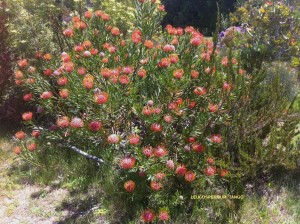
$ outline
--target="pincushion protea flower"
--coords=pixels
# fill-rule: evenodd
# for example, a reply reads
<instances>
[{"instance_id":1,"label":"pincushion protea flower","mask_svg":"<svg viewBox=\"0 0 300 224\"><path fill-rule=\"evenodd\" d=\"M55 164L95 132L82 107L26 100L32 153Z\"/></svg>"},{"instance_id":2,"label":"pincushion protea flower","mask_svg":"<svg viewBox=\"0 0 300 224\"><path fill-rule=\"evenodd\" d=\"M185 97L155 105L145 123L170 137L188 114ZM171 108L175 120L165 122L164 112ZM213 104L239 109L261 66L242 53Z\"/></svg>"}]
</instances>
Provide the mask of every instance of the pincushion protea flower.
<instances>
[{"instance_id":1,"label":"pincushion protea flower","mask_svg":"<svg viewBox=\"0 0 300 224\"><path fill-rule=\"evenodd\" d=\"M210 157L208 157L207 160L206 160L209 165L213 165L214 163L214 159Z\"/></svg>"},{"instance_id":2,"label":"pincushion protea flower","mask_svg":"<svg viewBox=\"0 0 300 224\"><path fill-rule=\"evenodd\" d=\"M24 121L28 121L32 119L33 115L33 113L31 112L26 112L22 114L22 118Z\"/></svg>"},{"instance_id":3,"label":"pincushion protea flower","mask_svg":"<svg viewBox=\"0 0 300 224\"><path fill-rule=\"evenodd\" d=\"M205 147L199 143L195 142L192 144L193 151L194 150L196 152L197 152L201 153L205 151Z\"/></svg>"},{"instance_id":4,"label":"pincushion protea flower","mask_svg":"<svg viewBox=\"0 0 300 224\"><path fill-rule=\"evenodd\" d=\"M148 223L152 222L155 218L155 212L154 214L153 210L149 209L146 209L146 210L142 212L141 216L141 220L144 222Z\"/></svg>"},{"instance_id":5,"label":"pincushion protea flower","mask_svg":"<svg viewBox=\"0 0 300 224\"><path fill-rule=\"evenodd\" d=\"M177 69L173 72L173 76L178 79L181 79L183 77L184 73L183 69Z\"/></svg>"},{"instance_id":6,"label":"pincushion protea flower","mask_svg":"<svg viewBox=\"0 0 300 224\"><path fill-rule=\"evenodd\" d=\"M57 126L63 128L65 128L69 126L69 118L66 116L62 116L64 117L59 117L56 122Z\"/></svg>"},{"instance_id":7,"label":"pincushion protea flower","mask_svg":"<svg viewBox=\"0 0 300 224\"><path fill-rule=\"evenodd\" d=\"M219 175L222 177L227 176L229 172L227 169L219 169L217 170Z\"/></svg>"},{"instance_id":8,"label":"pincushion protea flower","mask_svg":"<svg viewBox=\"0 0 300 224\"><path fill-rule=\"evenodd\" d=\"M216 168L213 166L208 166L208 167L204 169L204 173L208 176L213 176L216 172Z\"/></svg>"},{"instance_id":9,"label":"pincushion protea flower","mask_svg":"<svg viewBox=\"0 0 300 224\"><path fill-rule=\"evenodd\" d=\"M214 112L218 111L218 106L219 105L210 103L208 107L208 110L213 113L216 113Z\"/></svg>"},{"instance_id":10,"label":"pincushion protea flower","mask_svg":"<svg viewBox=\"0 0 300 224\"><path fill-rule=\"evenodd\" d=\"M202 96L206 94L207 92L206 88L204 87L196 87L194 90L194 94L197 95Z\"/></svg>"},{"instance_id":11,"label":"pincushion protea flower","mask_svg":"<svg viewBox=\"0 0 300 224\"><path fill-rule=\"evenodd\" d=\"M143 150L143 154L147 157L151 157L152 155L152 147L145 147Z\"/></svg>"},{"instance_id":12,"label":"pincushion protea flower","mask_svg":"<svg viewBox=\"0 0 300 224\"><path fill-rule=\"evenodd\" d=\"M61 98L65 99L69 97L69 90L67 89L63 89L59 91L59 94Z\"/></svg>"},{"instance_id":13,"label":"pincushion protea flower","mask_svg":"<svg viewBox=\"0 0 300 224\"><path fill-rule=\"evenodd\" d=\"M27 59L21 59L23 60L19 60L18 63L19 67L24 68L28 65L28 63Z\"/></svg>"},{"instance_id":14,"label":"pincushion protea flower","mask_svg":"<svg viewBox=\"0 0 300 224\"><path fill-rule=\"evenodd\" d=\"M212 134L210 137L210 141L214 143L218 144L222 142L222 136L219 134Z\"/></svg>"},{"instance_id":15,"label":"pincushion protea flower","mask_svg":"<svg viewBox=\"0 0 300 224\"><path fill-rule=\"evenodd\" d=\"M136 162L136 159L134 157L130 156L131 157L126 157L121 159L119 163L120 165L123 169L132 169L134 166Z\"/></svg>"},{"instance_id":16,"label":"pincushion protea flower","mask_svg":"<svg viewBox=\"0 0 300 224\"><path fill-rule=\"evenodd\" d=\"M185 174L187 170L185 166L186 165L178 165L175 172L178 176L182 176L185 175Z\"/></svg>"},{"instance_id":17,"label":"pincushion protea flower","mask_svg":"<svg viewBox=\"0 0 300 224\"><path fill-rule=\"evenodd\" d=\"M157 191L161 190L162 186L162 184L160 182L156 181L151 181L151 184L150 185L152 190Z\"/></svg>"},{"instance_id":18,"label":"pincushion protea flower","mask_svg":"<svg viewBox=\"0 0 300 224\"><path fill-rule=\"evenodd\" d=\"M124 184L124 189L128 192L133 192L135 190L135 186L136 186L134 181L130 180L128 182L127 180Z\"/></svg>"},{"instance_id":19,"label":"pincushion protea flower","mask_svg":"<svg viewBox=\"0 0 300 224\"><path fill-rule=\"evenodd\" d=\"M27 149L30 151L34 151L35 150L37 146L35 142L32 142L27 144Z\"/></svg>"},{"instance_id":20,"label":"pincushion protea flower","mask_svg":"<svg viewBox=\"0 0 300 224\"><path fill-rule=\"evenodd\" d=\"M154 153L153 154L157 157L161 157L165 156L168 152L166 148L163 146L158 146L154 149Z\"/></svg>"},{"instance_id":21,"label":"pincushion protea flower","mask_svg":"<svg viewBox=\"0 0 300 224\"><path fill-rule=\"evenodd\" d=\"M40 136L41 132L40 130L33 130L31 134L34 138L38 138Z\"/></svg>"},{"instance_id":22,"label":"pincushion protea flower","mask_svg":"<svg viewBox=\"0 0 300 224\"><path fill-rule=\"evenodd\" d=\"M196 174L195 173L191 171L187 171L185 174L185 180L189 182L193 182L195 180L196 176Z\"/></svg>"},{"instance_id":23,"label":"pincushion protea flower","mask_svg":"<svg viewBox=\"0 0 300 224\"><path fill-rule=\"evenodd\" d=\"M13 150L15 154L19 155L21 153L22 149L22 148L18 146L13 149Z\"/></svg>"},{"instance_id":24,"label":"pincushion protea flower","mask_svg":"<svg viewBox=\"0 0 300 224\"><path fill-rule=\"evenodd\" d=\"M26 135L23 131L19 131L15 133L15 137L18 139L24 139Z\"/></svg>"},{"instance_id":25,"label":"pincushion protea flower","mask_svg":"<svg viewBox=\"0 0 300 224\"><path fill-rule=\"evenodd\" d=\"M95 132L99 131L102 126L102 123L99 121L93 121L91 122L90 122L88 126L91 131Z\"/></svg>"},{"instance_id":26,"label":"pincushion protea flower","mask_svg":"<svg viewBox=\"0 0 300 224\"><path fill-rule=\"evenodd\" d=\"M98 104L102 104L106 103L109 99L109 97L108 93L104 92L100 92L102 93L96 93L94 96L94 101Z\"/></svg>"},{"instance_id":27,"label":"pincushion protea flower","mask_svg":"<svg viewBox=\"0 0 300 224\"><path fill-rule=\"evenodd\" d=\"M172 160L168 160L166 163L166 166L170 169L174 169L175 167L174 162Z\"/></svg>"},{"instance_id":28,"label":"pincushion protea flower","mask_svg":"<svg viewBox=\"0 0 300 224\"><path fill-rule=\"evenodd\" d=\"M161 180L167 175L164 173L160 172L155 174L155 178L159 180Z\"/></svg>"},{"instance_id":29,"label":"pincushion protea flower","mask_svg":"<svg viewBox=\"0 0 300 224\"><path fill-rule=\"evenodd\" d=\"M138 145L140 142L140 136L139 136L135 134L131 135L130 135L128 139L130 144L133 145Z\"/></svg>"},{"instance_id":30,"label":"pincushion protea flower","mask_svg":"<svg viewBox=\"0 0 300 224\"><path fill-rule=\"evenodd\" d=\"M43 92L41 95L41 98L44 99L49 99L53 96L52 92L48 91L45 91L47 92Z\"/></svg>"},{"instance_id":31,"label":"pincushion protea flower","mask_svg":"<svg viewBox=\"0 0 300 224\"><path fill-rule=\"evenodd\" d=\"M84 123L81 118L75 117L71 120L70 125L72 128L82 128L84 125Z\"/></svg>"},{"instance_id":32,"label":"pincushion protea flower","mask_svg":"<svg viewBox=\"0 0 300 224\"><path fill-rule=\"evenodd\" d=\"M112 134L110 135L109 135L107 139L108 143L112 144L116 144L120 142L121 139L119 138L121 137L116 134Z\"/></svg>"},{"instance_id":33,"label":"pincushion protea flower","mask_svg":"<svg viewBox=\"0 0 300 224\"><path fill-rule=\"evenodd\" d=\"M164 221L166 221L170 219L170 216L168 211L164 210L160 210L159 215L158 216L159 220Z\"/></svg>"},{"instance_id":34,"label":"pincushion protea flower","mask_svg":"<svg viewBox=\"0 0 300 224\"><path fill-rule=\"evenodd\" d=\"M157 123L153 123L150 127L150 129L154 132L161 132L163 128L162 125L161 125Z\"/></svg>"},{"instance_id":35,"label":"pincushion protea flower","mask_svg":"<svg viewBox=\"0 0 300 224\"><path fill-rule=\"evenodd\" d=\"M27 93L29 94L25 94L23 95L23 99L26 103L27 102L31 100L33 95L31 94L33 93Z\"/></svg>"}]
</instances>

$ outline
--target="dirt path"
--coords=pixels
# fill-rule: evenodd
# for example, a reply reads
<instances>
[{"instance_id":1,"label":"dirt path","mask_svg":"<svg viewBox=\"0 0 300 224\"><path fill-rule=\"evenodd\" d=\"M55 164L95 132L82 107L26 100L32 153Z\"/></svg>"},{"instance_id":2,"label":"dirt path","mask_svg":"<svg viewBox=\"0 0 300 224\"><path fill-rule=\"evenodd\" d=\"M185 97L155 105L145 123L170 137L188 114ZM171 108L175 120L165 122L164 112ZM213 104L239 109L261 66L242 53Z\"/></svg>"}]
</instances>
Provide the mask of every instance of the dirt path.
<instances>
[{"instance_id":1,"label":"dirt path","mask_svg":"<svg viewBox=\"0 0 300 224\"><path fill-rule=\"evenodd\" d=\"M58 188L53 190L49 187L45 187L27 183L21 183L10 173L11 165L13 161L13 155L5 150L0 154L0 223L27 224L37 224L41 223L46 224L55 223L59 222L69 215L68 210L63 210L59 208L65 198L68 194L67 190ZM2 144L2 149L6 148L6 144Z\"/></svg>"},{"instance_id":2,"label":"dirt path","mask_svg":"<svg viewBox=\"0 0 300 224\"><path fill-rule=\"evenodd\" d=\"M30 170L26 173L21 171L17 172L16 167L19 167L20 160L11 151L11 147L8 140L0 138L0 224L54 224L77 223L82 223L86 224L93 223L97 223L101 224L108 223L104 218L105 210L100 208L98 198L99 192L95 191L95 189L90 189L86 192L69 191L60 187L55 183L48 186L44 186L33 183L30 180L27 175Z\"/></svg>"}]
</instances>

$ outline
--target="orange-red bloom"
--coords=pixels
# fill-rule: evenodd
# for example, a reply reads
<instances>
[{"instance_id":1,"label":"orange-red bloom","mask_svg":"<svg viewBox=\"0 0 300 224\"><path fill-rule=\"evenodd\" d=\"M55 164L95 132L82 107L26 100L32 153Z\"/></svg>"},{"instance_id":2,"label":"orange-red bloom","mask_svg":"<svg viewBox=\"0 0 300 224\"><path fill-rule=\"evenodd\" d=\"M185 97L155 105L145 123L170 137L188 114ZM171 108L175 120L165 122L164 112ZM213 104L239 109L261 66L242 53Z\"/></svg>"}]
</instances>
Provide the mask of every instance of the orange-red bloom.
<instances>
[{"instance_id":1,"label":"orange-red bloom","mask_svg":"<svg viewBox=\"0 0 300 224\"><path fill-rule=\"evenodd\" d=\"M124 189L128 192L133 192L135 190L135 186L136 186L134 181L130 180L128 182L127 180L124 184Z\"/></svg>"}]
</instances>

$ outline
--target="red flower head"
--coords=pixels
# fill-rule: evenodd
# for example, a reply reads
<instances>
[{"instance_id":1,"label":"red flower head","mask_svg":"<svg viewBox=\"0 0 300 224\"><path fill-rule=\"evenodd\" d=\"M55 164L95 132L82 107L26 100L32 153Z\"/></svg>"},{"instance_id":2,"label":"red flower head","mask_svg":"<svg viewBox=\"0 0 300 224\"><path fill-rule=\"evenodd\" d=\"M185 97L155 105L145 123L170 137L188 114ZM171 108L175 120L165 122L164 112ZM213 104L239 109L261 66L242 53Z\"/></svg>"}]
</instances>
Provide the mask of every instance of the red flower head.
<instances>
[{"instance_id":1,"label":"red flower head","mask_svg":"<svg viewBox=\"0 0 300 224\"><path fill-rule=\"evenodd\" d=\"M40 135L41 134L40 130L34 130L32 131L32 135L34 138L38 138Z\"/></svg>"},{"instance_id":2,"label":"red flower head","mask_svg":"<svg viewBox=\"0 0 300 224\"><path fill-rule=\"evenodd\" d=\"M151 49L154 47L154 43L153 42L149 40L145 40L144 44L146 48Z\"/></svg>"},{"instance_id":3,"label":"red flower head","mask_svg":"<svg viewBox=\"0 0 300 224\"><path fill-rule=\"evenodd\" d=\"M48 91L47 92L43 92L41 95L41 98L44 99L49 99L53 96L52 92Z\"/></svg>"},{"instance_id":4,"label":"red flower head","mask_svg":"<svg viewBox=\"0 0 300 224\"><path fill-rule=\"evenodd\" d=\"M106 79L108 79L111 75L111 70L108 68L103 68L102 70L101 68L100 74Z\"/></svg>"},{"instance_id":5,"label":"red flower head","mask_svg":"<svg viewBox=\"0 0 300 224\"><path fill-rule=\"evenodd\" d=\"M23 100L26 102L30 101L32 98L32 93L27 93L29 94L25 94L23 97Z\"/></svg>"},{"instance_id":6,"label":"red flower head","mask_svg":"<svg viewBox=\"0 0 300 224\"><path fill-rule=\"evenodd\" d=\"M227 176L229 172L227 169L218 169L218 172L221 177Z\"/></svg>"},{"instance_id":7,"label":"red flower head","mask_svg":"<svg viewBox=\"0 0 300 224\"><path fill-rule=\"evenodd\" d=\"M102 123L99 121L93 121L91 122L90 122L88 126L91 131L95 132L99 131L102 126Z\"/></svg>"},{"instance_id":8,"label":"red flower head","mask_svg":"<svg viewBox=\"0 0 300 224\"><path fill-rule=\"evenodd\" d=\"M208 110L213 113L218 111L218 106L219 105L210 103L208 107Z\"/></svg>"},{"instance_id":9,"label":"red flower head","mask_svg":"<svg viewBox=\"0 0 300 224\"><path fill-rule=\"evenodd\" d=\"M159 220L164 221L166 221L170 219L170 216L168 211L162 210L160 211L158 216Z\"/></svg>"},{"instance_id":10,"label":"red flower head","mask_svg":"<svg viewBox=\"0 0 300 224\"><path fill-rule=\"evenodd\" d=\"M109 95L105 92L100 92L102 93L98 93L94 95L94 99L97 104L102 104L106 103L109 99Z\"/></svg>"},{"instance_id":11,"label":"red flower head","mask_svg":"<svg viewBox=\"0 0 300 224\"><path fill-rule=\"evenodd\" d=\"M178 79L181 79L183 77L184 73L183 69L177 69L173 72L173 76Z\"/></svg>"},{"instance_id":12,"label":"red flower head","mask_svg":"<svg viewBox=\"0 0 300 224\"><path fill-rule=\"evenodd\" d=\"M131 157L126 157L122 159L121 158L119 165L120 163L121 168L126 169L132 169L134 166L136 162L136 159L134 157L130 156Z\"/></svg>"},{"instance_id":13,"label":"red flower head","mask_svg":"<svg viewBox=\"0 0 300 224\"><path fill-rule=\"evenodd\" d=\"M66 116L62 116L64 117L59 117L56 122L57 126L63 128L65 128L69 126L69 118Z\"/></svg>"},{"instance_id":14,"label":"red flower head","mask_svg":"<svg viewBox=\"0 0 300 224\"><path fill-rule=\"evenodd\" d=\"M167 149L163 146L157 146L154 150L154 156L158 157L162 157L166 155L168 153Z\"/></svg>"},{"instance_id":15,"label":"red flower head","mask_svg":"<svg viewBox=\"0 0 300 224\"><path fill-rule=\"evenodd\" d=\"M24 121L28 121L32 119L33 115L33 113L31 112L26 112L22 114L22 118Z\"/></svg>"},{"instance_id":16,"label":"red flower head","mask_svg":"<svg viewBox=\"0 0 300 224\"><path fill-rule=\"evenodd\" d=\"M143 148L143 154L147 157L151 157L153 152L152 151L152 147L147 147Z\"/></svg>"},{"instance_id":17,"label":"red flower head","mask_svg":"<svg viewBox=\"0 0 300 224\"><path fill-rule=\"evenodd\" d=\"M141 220L147 223L148 223L152 222L155 218L155 214L154 213L151 209L148 209L144 211L143 212L141 215Z\"/></svg>"},{"instance_id":18,"label":"red flower head","mask_svg":"<svg viewBox=\"0 0 300 224\"><path fill-rule=\"evenodd\" d=\"M118 144L119 143L121 139L120 136L119 136L115 134L112 134L108 136L107 141L111 144Z\"/></svg>"},{"instance_id":19,"label":"red flower head","mask_svg":"<svg viewBox=\"0 0 300 224\"><path fill-rule=\"evenodd\" d=\"M47 76L51 76L53 73L52 69L48 68L50 69L45 69L43 72L44 75Z\"/></svg>"},{"instance_id":20,"label":"red flower head","mask_svg":"<svg viewBox=\"0 0 300 224\"><path fill-rule=\"evenodd\" d=\"M136 44L141 42L141 34L142 34L140 30L134 30L132 34L131 38L134 43L136 43Z\"/></svg>"},{"instance_id":21,"label":"red flower head","mask_svg":"<svg viewBox=\"0 0 300 224\"><path fill-rule=\"evenodd\" d=\"M222 62L222 66L227 67L228 65L228 58L227 57L223 57L222 60L221 64Z\"/></svg>"},{"instance_id":22,"label":"red flower head","mask_svg":"<svg viewBox=\"0 0 300 224\"><path fill-rule=\"evenodd\" d=\"M22 72L18 70L18 71L15 72L15 78L18 79L22 79L24 77L23 72Z\"/></svg>"},{"instance_id":23,"label":"red flower head","mask_svg":"<svg viewBox=\"0 0 300 224\"><path fill-rule=\"evenodd\" d=\"M201 45L202 44L203 36L201 34L197 33L193 34L193 35L190 41L191 44L196 47Z\"/></svg>"},{"instance_id":24,"label":"red flower head","mask_svg":"<svg viewBox=\"0 0 300 224\"><path fill-rule=\"evenodd\" d=\"M63 86L67 85L68 81L68 78L66 77L60 77L57 81L57 83L59 86Z\"/></svg>"},{"instance_id":25,"label":"red flower head","mask_svg":"<svg viewBox=\"0 0 300 224\"><path fill-rule=\"evenodd\" d=\"M130 144L133 145L138 145L140 142L140 136L139 136L135 134L134 134L130 136L129 137L128 139Z\"/></svg>"},{"instance_id":26,"label":"red flower head","mask_svg":"<svg viewBox=\"0 0 300 224\"><path fill-rule=\"evenodd\" d=\"M159 182L155 181L151 181L151 184L150 185L152 190L157 191L161 190L162 186L163 185Z\"/></svg>"},{"instance_id":27,"label":"red flower head","mask_svg":"<svg viewBox=\"0 0 300 224\"><path fill-rule=\"evenodd\" d=\"M84 123L81 118L75 117L71 120L70 126L73 128L82 128L84 125Z\"/></svg>"},{"instance_id":28,"label":"red flower head","mask_svg":"<svg viewBox=\"0 0 300 224\"><path fill-rule=\"evenodd\" d=\"M195 70L191 70L191 78L196 79L199 77L199 72Z\"/></svg>"},{"instance_id":29,"label":"red flower head","mask_svg":"<svg viewBox=\"0 0 300 224\"><path fill-rule=\"evenodd\" d=\"M177 166L175 173L179 176L181 176L185 175L185 174L187 170L185 166L186 165L181 165Z\"/></svg>"},{"instance_id":30,"label":"red flower head","mask_svg":"<svg viewBox=\"0 0 300 224\"><path fill-rule=\"evenodd\" d=\"M46 61L50 61L52 58L52 57L50 53L46 53L44 56L44 58Z\"/></svg>"},{"instance_id":31,"label":"red flower head","mask_svg":"<svg viewBox=\"0 0 300 224\"><path fill-rule=\"evenodd\" d=\"M172 122L172 116L168 114L167 113L164 117L165 122L170 123Z\"/></svg>"},{"instance_id":32,"label":"red flower head","mask_svg":"<svg viewBox=\"0 0 300 224\"><path fill-rule=\"evenodd\" d=\"M194 94L197 95L202 96L206 94L207 92L206 88L204 87L196 87L194 90Z\"/></svg>"},{"instance_id":33,"label":"red flower head","mask_svg":"<svg viewBox=\"0 0 300 224\"><path fill-rule=\"evenodd\" d=\"M134 181L130 180L128 182L127 180L124 184L124 189L128 192L133 192L135 190L135 186L136 186Z\"/></svg>"},{"instance_id":34,"label":"red flower head","mask_svg":"<svg viewBox=\"0 0 300 224\"><path fill-rule=\"evenodd\" d=\"M160 173L156 173L155 176L156 179L160 180L165 179L163 178L167 175L165 173L159 172Z\"/></svg>"},{"instance_id":35,"label":"red flower head","mask_svg":"<svg viewBox=\"0 0 300 224\"><path fill-rule=\"evenodd\" d=\"M167 68L170 64L170 59L168 58L162 58L160 62L158 63L158 67L165 68Z\"/></svg>"},{"instance_id":36,"label":"red flower head","mask_svg":"<svg viewBox=\"0 0 300 224\"><path fill-rule=\"evenodd\" d=\"M212 134L210 137L210 141L214 143L218 144L222 142L222 136L219 134Z\"/></svg>"},{"instance_id":37,"label":"red flower head","mask_svg":"<svg viewBox=\"0 0 300 224\"><path fill-rule=\"evenodd\" d=\"M208 157L207 160L206 160L209 165L213 165L214 163L214 159L210 157Z\"/></svg>"},{"instance_id":38,"label":"red flower head","mask_svg":"<svg viewBox=\"0 0 300 224\"><path fill-rule=\"evenodd\" d=\"M18 63L19 67L24 68L28 65L28 63L27 59L21 59L23 60L19 60Z\"/></svg>"},{"instance_id":39,"label":"red flower head","mask_svg":"<svg viewBox=\"0 0 300 224\"><path fill-rule=\"evenodd\" d=\"M35 150L37 146L36 143L32 142L27 144L27 149L30 151L34 151Z\"/></svg>"},{"instance_id":40,"label":"red flower head","mask_svg":"<svg viewBox=\"0 0 300 224\"><path fill-rule=\"evenodd\" d=\"M26 135L23 131L19 131L15 133L15 137L18 139L24 139Z\"/></svg>"},{"instance_id":41,"label":"red flower head","mask_svg":"<svg viewBox=\"0 0 300 224\"><path fill-rule=\"evenodd\" d=\"M204 168L204 173L208 176L213 176L216 172L216 168L213 166L208 166L205 170Z\"/></svg>"},{"instance_id":42,"label":"red flower head","mask_svg":"<svg viewBox=\"0 0 300 224\"><path fill-rule=\"evenodd\" d=\"M229 83L225 82L224 81L223 87L223 91L230 91L231 89L231 85Z\"/></svg>"},{"instance_id":43,"label":"red flower head","mask_svg":"<svg viewBox=\"0 0 300 224\"><path fill-rule=\"evenodd\" d=\"M195 180L196 176L196 174L195 173L191 171L187 171L185 174L185 180L189 182L193 182Z\"/></svg>"},{"instance_id":44,"label":"red flower head","mask_svg":"<svg viewBox=\"0 0 300 224\"><path fill-rule=\"evenodd\" d=\"M179 60L179 59L178 55L174 54L171 54L169 58L171 63L174 64L176 64Z\"/></svg>"},{"instance_id":45,"label":"red flower head","mask_svg":"<svg viewBox=\"0 0 300 224\"><path fill-rule=\"evenodd\" d=\"M172 45L168 44L164 46L163 49L165 52L171 52L175 51L175 47Z\"/></svg>"},{"instance_id":46,"label":"red flower head","mask_svg":"<svg viewBox=\"0 0 300 224\"><path fill-rule=\"evenodd\" d=\"M87 11L84 13L84 17L88 19L90 19L93 15L91 11Z\"/></svg>"},{"instance_id":47,"label":"red flower head","mask_svg":"<svg viewBox=\"0 0 300 224\"><path fill-rule=\"evenodd\" d=\"M19 155L21 153L22 149L22 148L18 146L13 149L13 150L15 154Z\"/></svg>"},{"instance_id":48,"label":"red flower head","mask_svg":"<svg viewBox=\"0 0 300 224\"><path fill-rule=\"evenodd\" d=\"M205 151L205 147L199 143L196 142L192 144L192 147L195 152L197 152L201 153Z\"/></svg>"},{"instance_id":49,"label":"red flower head","mask_svg":"<svg viewBox=\"0 0 300 224\"><path fill-rule=\"evenodd\" d=\"M153 123L150 127L150 129L154 132L161 132L163 129L162 125L161 125L157 123Z\"/></svg>"},{"instance_id":50,"label":"red flower head","mask_svg":"<svg viewBox=\"0 0 300 224\"><path fill-rule=\"evenodd\" d=\"M165 6L163 5L159 5L158 7L158 11L162 11L161 12L165 11Z\"/></svg>"},{"instance_id":51,"label":"red flower head","mask_svg":"<svg viewBox=\"0 0 300 224\"><path fill-rule=\"evenodd\" d=\"M87 74L87 76L86 74L83 80L83 85L85 89L92 89L94 85L94 77L91 75Z\"/></svg>"},{"instance_id":52,"label":"red flower head","mask_svg":"<svg viewBox=\"0 0 300 224\"><path fill-rule=\"evenodd\" d=\"M119 28L115 27L114 26L111 30L112 35L115 36L119 36L120 35L120 31Z\"/></svg>"},{"instance_id":53,"label":"red flower head","mask_svg":"<svg viewBox=\"0 0 300 224\"><path fill-rule=\"evenodd\" d=\"M153 109L146 106L144 106L143 109L142 113L146 116L150 116L153 112Z\"/></svg>"},{"instance_id":54,"label":"red flower head","mask_svg":"<svg viewBox=\"0 0 300 224\"><path fill-rule=\"evenodd\" d=\"M127 85L130 81L130 78L126 75L121 75L119 78L119 82L123 85Z\"/></svg>"},{"instance_id":55,"label":"red flower head","mask_svg":"<svg viewBox=\"0 0 300 224\"><path fill-rule=\"evenodd\" d=\"M140 70L139 68L138 75L138 76L142 78L146 76L147 73L146 70L141 68Z\"/></svg>"},{"instance_id":56,"label":"red flower head","mask_svg":"<svg viewBox=\"0 0 300 224\"><path fill-rule=\"evenodd\" d=\"M69 97L69 90L67 89L63 89L59 91L59 94L61 98L65 99Z\"/></svg>"},{"instance_id":57,"label":"red flower head","mask_svg":"<svg viewBox=\"0 0 300 224\"><path fill-rule=\"evenodd\" d=\"M172 160L168 160L166 163L167 167L170 169L174 169L175 167L174 162Z\"/></svg>"}]
</instances>

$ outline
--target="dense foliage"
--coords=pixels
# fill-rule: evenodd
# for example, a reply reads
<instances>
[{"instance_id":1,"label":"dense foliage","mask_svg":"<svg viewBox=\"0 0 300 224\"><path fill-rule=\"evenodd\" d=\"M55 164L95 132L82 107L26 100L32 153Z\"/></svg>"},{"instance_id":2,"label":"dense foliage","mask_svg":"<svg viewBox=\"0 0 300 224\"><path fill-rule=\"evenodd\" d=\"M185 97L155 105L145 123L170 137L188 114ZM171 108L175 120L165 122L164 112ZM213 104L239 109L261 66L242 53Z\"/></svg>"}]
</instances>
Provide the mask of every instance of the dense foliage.
<instances>
[{"instance_id":1,"label":"dense foliage","mask_svg":"<svg viewBox=\"0 0 300 224\"><path fill-rule=\"evenodd\" d=\"M18 68L15 72L15 83L23 88L23 99L34 107L34 111L24 111L22 118L30 133L21 130L16 133L16 146L13 150L23 158L36 164L40 163L39 158L43 157L44 161L57 151L72 150L91 159L90 163L97 162L100 167L92 171L102 174L98 184L111 195L119 198L118 205L124 209L124 221L139 219L146 222L157 220L172 222L179 219L195 221L200 214L212 222L226 222L237 209L240 201L228 199L216 203L200 200L193 200L191 196L199 194L243 194L243 180L266 171L275 166L295 167L299 152L291 144L296 122L295 115L291 113L292 103L286 93L287 89L281 80L281 73L268 72L263 61L254 69L248 67L247 63L256 57L245 60L240 49L250 38L240 29L232 26L218 37L206 38L194 27L178 28L168 25L162 34L160 24L164 13L164 6L153 0L134 1L133 29L128 33L123 33L112 16L101 10L83 12L81 17L74 14L69 24L65 24L62 30L63 37L68 44L68 48L59 54L38 51L34 58L23 58L18 61ZM66 153L70 163L78 162ZM220 214L219 210L226 211L228 215Z\"/></svg>"}]
</instances>

